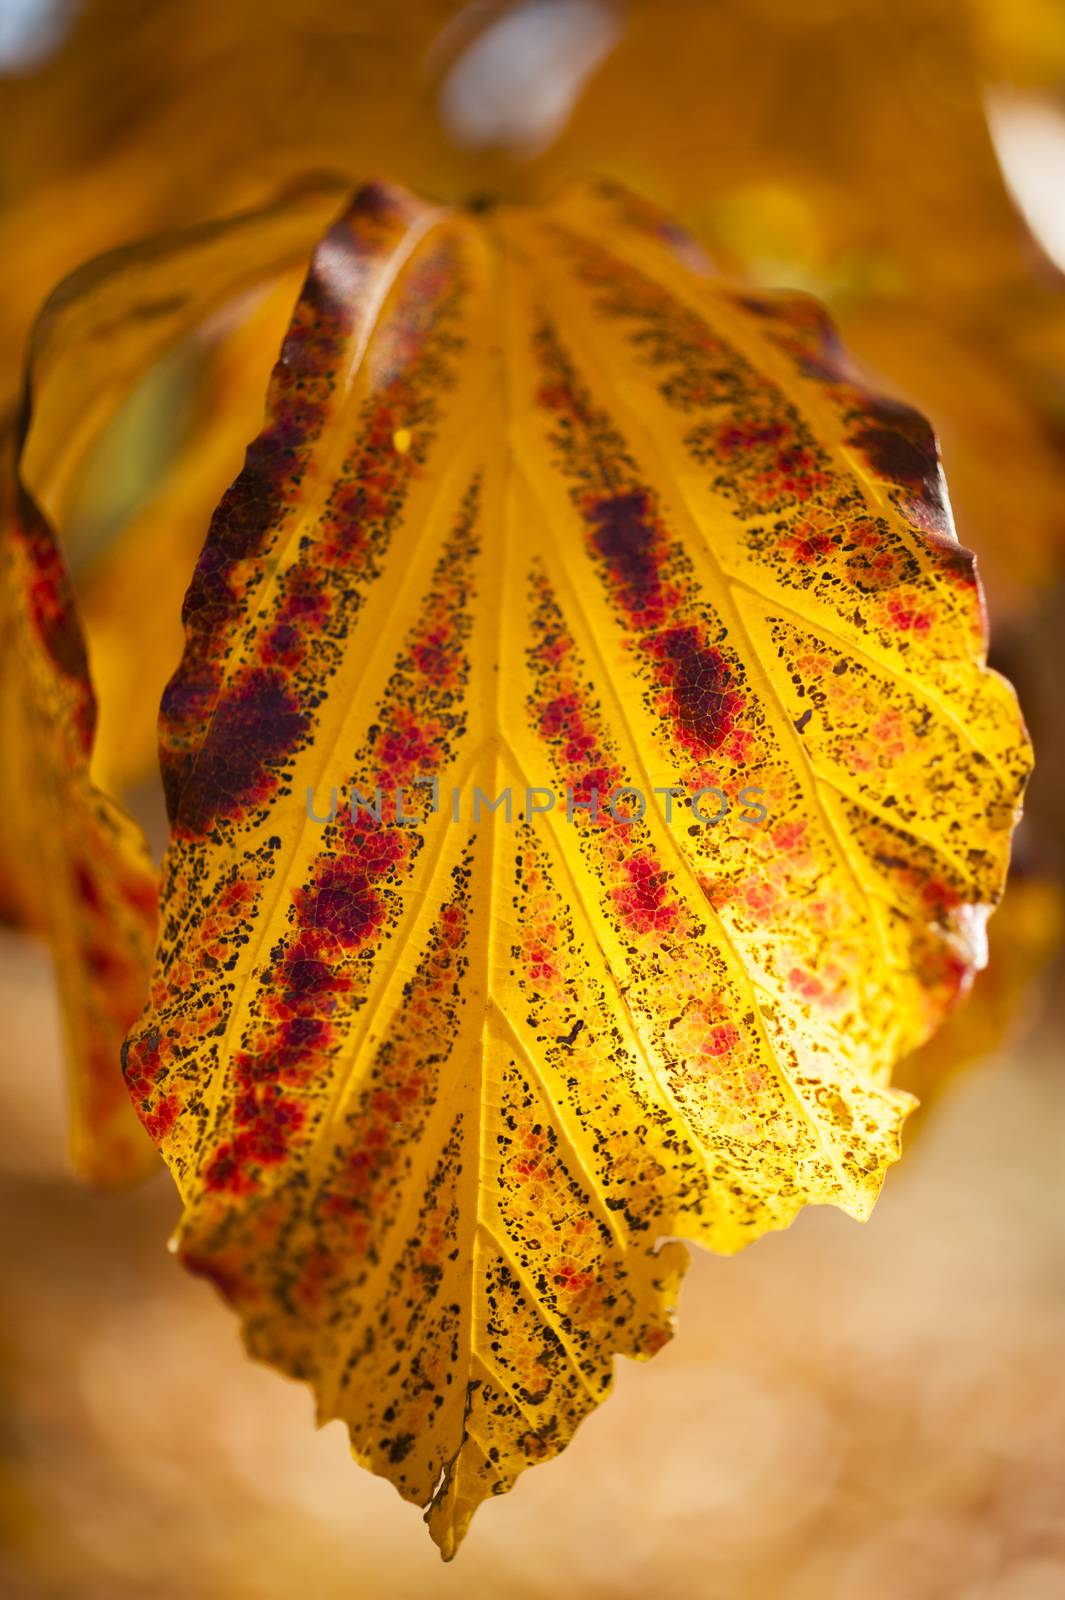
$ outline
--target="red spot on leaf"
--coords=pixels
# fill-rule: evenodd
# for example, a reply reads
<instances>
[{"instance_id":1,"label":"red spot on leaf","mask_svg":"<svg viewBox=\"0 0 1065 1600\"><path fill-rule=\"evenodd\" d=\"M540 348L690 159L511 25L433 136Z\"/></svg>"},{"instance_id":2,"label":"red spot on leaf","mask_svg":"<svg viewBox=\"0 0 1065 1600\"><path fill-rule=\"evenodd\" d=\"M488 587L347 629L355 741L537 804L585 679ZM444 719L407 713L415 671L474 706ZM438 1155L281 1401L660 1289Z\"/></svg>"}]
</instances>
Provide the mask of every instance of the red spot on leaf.
<instances>
[{"instance_id":1,"label":"red spot on leaf","mask_svg":"<svg viewBox=\"0 0 1065 1600\"><path fill-rule=\"evenodd\" d=\"M279 671L257 667L243 674L222 696L209 723L204 741L191 765L163 763L170 812L174 827L192 835L204 834L218 817L235 817L266 802L277 787L279 765L294 752L307 727L308 718L298 707Z\"/></svg>"},{"instance_id":2,"label":"red spot on leaf","mask_svg":"<svg viewBox=\"0 0 1065 1600\"><path fill-rule=\"evenodd\" d=\"M678 917L678 903L668 897L669 876L649 853L642 853L623 863L628 885L613 892L612 898L627 927L639 933L664 932L674 926Z\"/></svg>"}]
</instances>

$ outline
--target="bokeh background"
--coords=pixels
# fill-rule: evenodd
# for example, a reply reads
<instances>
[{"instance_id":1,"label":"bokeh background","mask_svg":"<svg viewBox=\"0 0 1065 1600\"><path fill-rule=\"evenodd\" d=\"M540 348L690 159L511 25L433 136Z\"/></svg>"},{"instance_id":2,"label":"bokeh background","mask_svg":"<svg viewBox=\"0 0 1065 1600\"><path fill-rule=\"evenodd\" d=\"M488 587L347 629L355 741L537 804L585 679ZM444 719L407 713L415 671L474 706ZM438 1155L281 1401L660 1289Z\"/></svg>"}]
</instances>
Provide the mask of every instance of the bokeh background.
<instances>
[{"instance_id":1,"label":"bokeh background","mask_svg":"<svg viewBox=\"0 0 1065 1600\"><path fill-rule=\"evenodd\" d=\"M927 1099L868 1226L819 1210L732 1260L694 1259L675 1341L646 1368L620 1363L615 1394L563 1454L482 1510L456 1564L444 1569L411 1507L351 1462L339 1424L315 1434L309 1395L243 1358L233 1320L205 1284L186 1278L165 1253L178 1202L164 1175L121 1197L88 1194L68 1176L60 1028L48 954L9 930L0 938L0 1593L63 1600L273 1600L273 1596L607 1600L1057 1600L1065 1595L1065 1012L1060 951L1065 682L1065 4L1054 0L531 0L463 5L451 0L82 0L0 0L0 402L15 405L31 317L58 278L102 250L260 202L308 170L393 177L443 197L544 195L571 173L606 171L673 209L731 275L814 291L829 303L849 345L881 388L922 404L939 428L961 536L977 552L989 594L996 661L1017 681L1040 759L1005 904L992 925L992 963L963 1014L901 1077ZM100 462L81 500L94 512L88 552L66 528L80 596L91 616L112 533L130 516L181 417L189 374L167 368L117 442L137 470L100 506ZM157 847L163 838L156 787L132 761L120 777Z\"/></svg>"}]
</instances>

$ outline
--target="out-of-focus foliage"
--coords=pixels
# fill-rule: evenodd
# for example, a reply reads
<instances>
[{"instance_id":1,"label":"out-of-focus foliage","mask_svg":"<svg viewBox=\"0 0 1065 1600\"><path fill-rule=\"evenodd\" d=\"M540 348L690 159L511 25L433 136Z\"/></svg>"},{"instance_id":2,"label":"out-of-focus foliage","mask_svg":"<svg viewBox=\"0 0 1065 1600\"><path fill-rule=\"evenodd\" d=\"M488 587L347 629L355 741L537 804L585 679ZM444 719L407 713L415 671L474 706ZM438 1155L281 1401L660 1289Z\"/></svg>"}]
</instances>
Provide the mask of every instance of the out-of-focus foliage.
<instances>
[{"instance_id":1,"label":"out-of-focus foliage","mask_svg":"<svg viewBox=\"0 0 1065 1600\"><path fill-rule=\"evenodd\" d=\"M82 634L64 566L50 527L18 476L16 450L22 438L5 439L4 493L0 511L0 790L4 821L0 836L0 906L5 916L44 936L53 952L64 1017L70 1080L72 1162L79 1175L89 1182L116 1186L139 1178L154 1165L154 1156L115 1069L122 1041L142 1005L155 933L156 875L139 831L91 781L89 772L95 711Z\"/></svg>"},{"instance_id":2,"label":"out-of-focus foliage","mask_svg":"<svg viewBox=\"0 0 1065 1600\"><path fill-rule=\"evenodd\" d=\"M992 82L1005 81L1023 88L1061 88L1065 82L1065 10L1057 0L962 0L971 18L979 63L987 78Z\"/></svg>"},{"instance_id":3,"label":"out-of-focus foliage","mask_svg":"<svg viewBox=\"0 0 1065 1600\"><path fill-rule=\"evenodd\" d=\"M289 179L321 168L363 173L381 168L447 171L447 151L420 63L455 6L452 0L226 0L152 0L87 0L60 51L33 73L0 82L3 127L0 220L0 356L9 394L16 380L21 343L35 310L59 278L114 246L259 203Z\"/></svg>"},{"instance_id":4,"label":"out-of-focus foliage","mask_svg":"<svg viewBox=\"0 0 1065 1600\"><path fill-rule=\"evenodd\" d=\"M679 5L634 7L626 35L578 104L568 129L541 164L561 172L578 162L627 178L661 199L711 245L724 265L770 283L799 282L831 304L850 349L898 392L930 415L940 435L961 534L977 551L994 599L1006 606L1052 572L1065 550L1065 295L1059 275L1042 257L1006 192L989 134L983 96L990 70L986 38L974 36L972 12L954 0L905 0L892 6L861 0L794 6L789 0L727 0L688 8L686 25Z\"/></svg>"},{"instance_id":5,"label":"out-of-focus foliage","mask_svg":"<svg viewBox=\"0 0 1065 1600\"><path fill-rule=\"evenodd\" d=\"M525 150L506 114L506 57L491 59L493 81L462 80L467 97L482 96L479 148L462 147L446 87L480 31L498 26L505 4L463 7L449 0L331 2L164 0L151 6L89 0L63 49L33 75L0 86L7 139L0 235L0 359L13 374L19 338L44 288L89 255L128 238L235 208L311 166L398 179L450 200L484 188L523 198L546 196L559 179L595 170L616 176L659 200L709 241L724 264L767 282L811 287L834 306L851 349L896 391L928 411L941 434L963 533L978 552L999 606L1016 604L1054 569L1065 546L1061 359L1065 348L1061 286L1008 199L988 132L983 91L996 81L1051 82L1062 53L1060 7L989 0L823 0L800 6L785 0L569 0L540 10L578 14L569 37L575 51L599 11L605 43L620 40L590 77L563 132L543 149L531 114ZM530 40L522 33L512 48L513 99L531 92L519 69ZM542 122L554 128L555 100L546 94Z\"/></svg>"},{"instance_id":6,"label":"out-of-focus foliage","mask_svg":"<svg viewBox=\"0 0 1065 1600\"><path fill-rule=\"evenodd\" d=\"M245 446L261 424L264 389L300 282L306 255L342 193L327 184L308 186L277 206L105 257L63 285L38 327L30 372L35 406L22 464L24 475L60 539L78 592L99 711L92 770L102 788L119 795L157 771L157 718L162 689L181 656L181 603L214 506L240 469ZM58 356L42 362L45 342Z\"/></svg>"},{"instance_id":7,"label":"out-of-focus foliage","mask_svg":"<svg viewBox=\"0 0 1065 1600\"><path fill-rule=\"evenodd\" d=\"M137 441L120 421L109 431L103 448L93 456L93 477L100 482L101 519L95 524L85 482L70 511L71 541L79 557L73 575L83 597L82 614L100 711L94 755L94 772L103 787L117 794L130 791L157 771L159 704L165 684L180 659L183 640L180 607L216 503L240 471L246 446L261 426L266 384L301 284L302 266L238 301L177 345L169 358L151 369L145 381L160 384L159 405L173 401L175 387L189 377L187 426L177 431L171 415L162 426L142 385L130 396L129 427L155 426L174 446L130 516L113 523L115 476L120 460L137 453Z\"/></svg>"},{"instance_id":8,"label":"out-of-focus foliage","mask_svg":"<svg viewBox=\"0 0 1065 1600\"><path fill-rule=\"evenodd\" d=\"M920 1109L935 1104L944 1085L957 1074L996 1053L1024 1021L1033 993L1033 978L1044 969L1061 946L1065 914L1062 888L1051 876L1035 877L1013 872L1000 905L989 925L989 958L986 966L975 976L971 993L964 997L934 1036L923 1047L899 1063L895 1082L916 1096ZM907 1138L915 1131L915 1118L907 1126ZM916 1122L923 1120L919 1109Z\"/></svg>"},{"instance_id":9,"label":"out-of-focus foliage","mask_svg":"<svg viewBox=\"0 0 1065 1600\"><path fill-rule=\"evenodd\" d=\"M550 208L444 209L371 185L318 244L271 383L266 425L217 511L185 601L186 653L164 696L160 736L171 829L151 1001L128 1046L126 1081L184 1196L179 1251L239 1309L252 1352L314 1385L321 1416L346 1420L357 1456L423 1507L443 1553L452 1555L478 1503L560 1449L609 1386L614 1353L650 1356L664 1343L684 1254L670 1235L731 1252L816 1201L866 1217L897 1147L907 1100L888 1087L895 1059L939 1023L982 953L981 922L1000 890L1029 755L1012 690L985 666L982 603L970 555L955 542L931 430L915 411L876 399L857 384L820 309L806 297L739 294L705 273L691 244L661 212L610 186L581 187ZM732 809L718 827L690 801L701 790ZM635 783L645 801L616 815L609 796ZM319 825L305 801L333 791ZM529 787L557 800L529 814Z\"/></svg>"}]
</instances>

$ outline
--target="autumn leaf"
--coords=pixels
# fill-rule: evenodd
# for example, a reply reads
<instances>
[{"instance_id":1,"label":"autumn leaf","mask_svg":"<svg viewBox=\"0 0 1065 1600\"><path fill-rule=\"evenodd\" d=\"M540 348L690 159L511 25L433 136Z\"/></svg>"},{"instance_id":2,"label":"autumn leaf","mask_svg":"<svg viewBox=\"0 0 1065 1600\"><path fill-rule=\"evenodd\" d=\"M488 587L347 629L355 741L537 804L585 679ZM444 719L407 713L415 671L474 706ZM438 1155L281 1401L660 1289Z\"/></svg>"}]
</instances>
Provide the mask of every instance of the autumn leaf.
<instances>
[{"instance_id":1,"label":"autumn leaf","mask_svg":"<svg viewBox=\"0 0 1065 1600\"><path fill-rule=\"evenodd\" d=\"M89 771L95 711L83 641L66 573L49 525L19 479L14 458L16 442L8 436L0 552L0 696L4 736L0 750L0 788L4 809L0 866L0 903L3 913L46 938L55 957L71 1078L71 1161L79 1176L100 1185L119 1185L140 1178L156 1164L155 1154L128 1101L117 1065L123 1037L143 1005L155 931L156 874L138 829L91 781Z\"/></svg>"},{"instance_id":2,"label":"autumn leaf","mask_svg":"<svg viewBox=\"0 0 1065 1600\"><path fill-rule=\"evenodd\" d=\"M213 508L239 470L245 447L261 426L264 388L300 285L307 254L343 192L328 181L295 186L283 199L222 224L188 231L97 263L82 325L60 329L55 342L64 351L63 415L46 412L34 437L46 501L72 570L101 705L92 769L98 781L116 795L157 775L157 711L163 689L182 654L181 605ZM126 364L116 372L112 348L115 308L133 294L149 304L157 292L164 315L144 318L130 327ZM174 416L175 371L191 388L184 427ZM90 412L89 385L98 399L90 428L75 431L70 419ZM139 464L138 481L123 488L123 464ZM187 293L174 293L183 279Z\"/></svg>"},{"instance_id":3,"label":"autumn leaf","mask_svg":"<svg viewBox=\"0 0 1065 1600\"><path fill-rule=\"evenodd\" d=\"M95 451L64 522L64 543L71 556L100 708L93 762L98 781L111 792L122 793L154 778L158 770L158 707L163 690L182 652L181 605L215 504L239 471L245 448L261 426L265 385L299 290L303 269L282 273L268 288L243 296L224 315L220 329L212 318L150 369L132 395L127 414L117 419ZM151 460L151 451L139 448L142 432L154 429L168 447L161 469L147 473L146 491L130 512L115 500L116 465L122 460ZM188 425L179 431L161 412L185 377L189 377Z\"/></svg>"},{"instance_id":4,"label":"autumn leaf","mask_svg":"<svg viewBox=\"0 0 1065 1600\"><path fill-rule=\"evenodd\" d=\"M50 297L35 326L29 354L33 392L33 420L23 447L22 471L52 522L65 529L86 461L138 383L181 340L225 308L268 283L307 250L336 203L337 183L322 179L292 186L280 199L240 215L111 252L76 271ZM77 564L81 555L75 544L70 557Z\"/></svg>"},{"instance_id":5,"label":"autumn leaf","mask_svg":"<svg viewBox=\"0 0 1065 1600\"><path fill-rule=\"evenodd\" d=\"M614 1355L651 1356L667 1337L687 1239L730 1252L817 1201L866 1217L897 1148L910 1097L889 1087L893 1062L929 1035L983 956L983 918L999 894L1029 753L1011 689L985 667L982 603L970 556L956 543L933 438L919 415L856 387L823 315L805 298L742 295L704 274L692 245L658 211L614 188L578 188L549 209L447 210L375 185L363 190L318 246L270 387L266 426L216 513L185 602L186 652L162 704L162 759L172 831L151 1000L126 1050L127 1083L183 1194L179 1253L238 1309L250 1353L313 1385L320 1419L345 1419L357 1457L422 1506L444 1555L452 1555L478 1502L559 1449L610 1386Z\"/></svg>"},{"instance_id":6,"label":"autumn leaf","mask_svg":"<svg viewBox=\"0 0 1065 1600\"><path fill-rule=\"evenodd\" d=\"M511 199L549 199L559 182L594 170L632 184L669 208L711 246L719 263L765 282L806 286L830 303L851 349L888 389L929 412L940 434L956 501L997 605L1020 610L1060 571L1065 545L1058 367L1050 356L1065 336L1061 277L1044 261L1006 189L986 122L985 89L1000 80L1054 85L1064 45L1060 9L1048 0L1003 6L1000 0L899 0L891 8L864 0L801 7L781 0L589 0L581 6L410 0L401 8L370 0L342 7L331 0L158 1L150 8L114 0L86 0L65 46L35 73L0 86L12 150L0 227L0 357L10 368L39 290L88 257L121 241L257 203L283 179L313 168L382 170L452 201L487 191ZM537 81L526 48L537 24L557 42ZM599 29L606 57L587 73L574 69L586 31ZM537 102L552 114L573 90L573 113L539 133ZM473 53L494 32L493 72L468 71ZM455 116L458 84L471 102Z\"/></svg>"},{"instance_id":7,"label":"autumn leaf","mask_svg":"<svg viewBox=\"0 0 1065 1600\"><path fill-rule=\"evenodd\" d=\"M460 7L461 0L405 0L401 10L388 0L300 0L230 0L223 6L208 0L83 0L61 47L32 72L0 78L0 95L8 153L0 218L0 397L14 389L23 340L45 289L92 258L127 242L261 205L284 183L312 171L348 171L353 161L402 167L414 182L445 181L464 158L447 142L422 80L421 63L435 36Z\"/></svg>"},{"instance_id":8,"label":"autumn leaf","mask_svg":"<svg viewBox=\"0 0 1065 1600\"><path fill-rule=\"evenodd\" d=\"M1050 877L1027 874L1012 868L1001 904L989 927L989 961L976 976L971 991L923 1046L899 1064L895 1080L919 1099L919 1111L906 1130L908 1142L924 1120L925 1114L959 1073L994 1056L1030 1017L1038 980L1060 949L1065 928L1065 905L1060 884Z\"/></svg>"},{"instance_id":9,"label":"autumn leaf","mask_svg":"<svg viewBox=\"0 0 1065 1600\"><path fill-rule=\"evenodd\" d=\"M99 1185L123 1185L153 1169L156 1157L129 1103L119 1068L122 1040L144 1005L155 934L157 874L140 831L101 784L96 743L98 709L85 638L57 531L67 531L85 464L123 401L167 350L212 314L304 256L337 201L329 185L305 185L277 205L169 240L128 249L85 268L58 288L38 318L30 350L21 420L8 438L3 533L2 687L5 736L0 771L5 820L0 890L4 913L46 938L55 959L71 1074L72 1162L78 1174ZM153 538L148 554L157 564L150 585L127 598L105 651L109 735L105 779L125 771L113 748L143 736L155 717L147 700L141 724L125 693L134 677L157 697L181 649L165 655L166 626L176 615L203 533L174 514L202 483L226 482L210 475L219 447L234 449L227 425L206 445L198 434L131 533ZM247 410L236 407L229 418L255 429ZM262 333L254 316L244 324L244 338Z\"/></svg>"},{"instance_id":10,"label":"autumn leaf","mask_svg":"<svg viewBox=\"0 0 1065 1600\"><path fill-rule=\"evenodd\" d=\"M1065 547L1060 375L1065 308L1062 276L1043 255L1007 190L988 126L985 92L1000 76L1030 75L1037 60L1051 83L1065 33L1060 6L1003 5L996 0L904 0L889 7L863 0L804 7L785 0L656 0L631 7L624 36L578 100L568 128L536 164L536 193L563 176L591 171L639 186L696 232L721 267L765 284L787 283L810 289L829 304L849 348L882 387L927 411L940 438L955 505L995 605L1020 611L1060 573Z\"/></svg>"}]
</instances>

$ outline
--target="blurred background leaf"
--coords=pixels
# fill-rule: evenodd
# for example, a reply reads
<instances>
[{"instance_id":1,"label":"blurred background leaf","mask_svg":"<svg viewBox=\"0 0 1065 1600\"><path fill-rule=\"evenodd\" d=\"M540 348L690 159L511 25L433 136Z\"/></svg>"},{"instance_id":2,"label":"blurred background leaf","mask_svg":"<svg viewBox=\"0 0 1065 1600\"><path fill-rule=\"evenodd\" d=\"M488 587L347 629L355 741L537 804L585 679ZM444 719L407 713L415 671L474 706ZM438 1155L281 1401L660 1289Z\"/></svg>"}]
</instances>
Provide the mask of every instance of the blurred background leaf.
<instances>
[{"instance_id":1,"label":"blurred background leaf","mask_svg":"<svg viewBox=\"0 0 1065 1600\"><path fill-rule=\"evenodd\" d=\"M848 344L887 385L928 411L939 428L963 537L977 549L998 610L1018 607L1055 573L1065 542L1065 303L1059 274L1034 239L1007 191L985 110L990 85L1052 90L1065 72L1062 8L1048 0L901 0L891 7L869 0L517 0L452 1L232 0L224 7L198 0L84 0L52 55L0 82L5 135L0 156L0 360L12 388L19 345L33 307L56 279L92 254L132 238L257 202L287 177L315 168L391 177L448 199L484 190L541 197L566 177L592 170L624 180L661 202L711 244L722 266L777 286L809 287L834 307Z\"/></svg>"}]
</instances>

